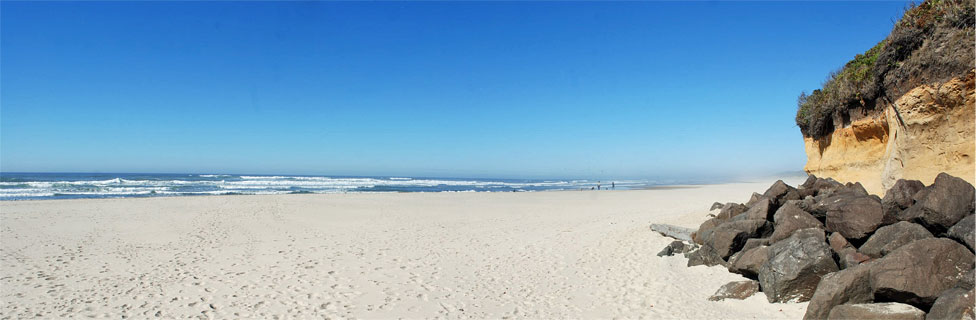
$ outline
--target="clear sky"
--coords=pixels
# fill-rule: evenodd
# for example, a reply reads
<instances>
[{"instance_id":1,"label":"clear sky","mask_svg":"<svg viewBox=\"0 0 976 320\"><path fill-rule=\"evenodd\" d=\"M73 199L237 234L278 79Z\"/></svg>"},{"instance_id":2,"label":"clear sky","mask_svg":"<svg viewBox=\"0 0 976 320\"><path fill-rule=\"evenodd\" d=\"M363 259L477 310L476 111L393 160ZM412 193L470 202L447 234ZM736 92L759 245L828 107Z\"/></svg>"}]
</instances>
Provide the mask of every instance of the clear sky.
<instances>
[{"instance_id":1,"label":"clear sky","mask_svg":"<svg viewBox=\"0 0 976 320\"><path fill-rule=\"evenodd\" d=\"M256 173L465 177L648 177L674 175L757 174L801 170L806 160L801 134L794 123L797 94L818 88L828 73L885 38L907 2L368 2L4 2L0 2L0 167L1 171Z\"/></svg>"}]
</instances>

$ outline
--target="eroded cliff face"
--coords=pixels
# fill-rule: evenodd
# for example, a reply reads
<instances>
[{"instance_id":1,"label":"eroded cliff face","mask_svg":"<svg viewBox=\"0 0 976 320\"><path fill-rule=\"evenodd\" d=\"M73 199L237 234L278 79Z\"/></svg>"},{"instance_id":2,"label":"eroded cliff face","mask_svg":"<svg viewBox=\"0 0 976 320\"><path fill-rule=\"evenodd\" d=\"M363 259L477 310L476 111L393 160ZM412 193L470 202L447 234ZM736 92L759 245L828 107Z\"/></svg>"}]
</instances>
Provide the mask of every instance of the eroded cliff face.
<instances>
[{"instance_id":1,"label":"eroded cliff face","mask_svg":"<svg viewBox=\"0 0 976 320\"><path fill-rule=\"evenodd\" d=\"M918 179L927 185L933 182L938 173L945 172L974 184L974 157L976 153L976 98L974 94L974 69L964 77L952 79L940 84L918 86L904 94L877 114L853 122L848 126L835 129L830 136L818 139L806 137L805 142L808 161L804 169L809 173L822 177L829 177L841 182L861 182L868 191L880 196L899 179Z\"/></svg>"}]
</instances>

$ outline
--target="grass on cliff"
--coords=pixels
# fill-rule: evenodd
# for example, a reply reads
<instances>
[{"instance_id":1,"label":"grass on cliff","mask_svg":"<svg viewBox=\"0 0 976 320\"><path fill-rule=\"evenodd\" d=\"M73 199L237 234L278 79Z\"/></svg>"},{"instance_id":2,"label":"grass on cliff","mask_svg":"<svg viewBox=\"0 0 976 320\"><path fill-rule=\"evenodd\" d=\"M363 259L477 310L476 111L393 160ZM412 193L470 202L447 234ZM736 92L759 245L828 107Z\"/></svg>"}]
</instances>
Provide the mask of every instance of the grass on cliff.
<instances>
[{"instance_id":1,"label":"grass on cliff","mask_svg":"<svg viewBox=\"0 0 976 320\"><path fill-rule=\"evenodd\" d=\"M829 74L822 87L809 94L801 93L797 101L796 122L804 136L818 138L829 135L835 126L849 121L852 113L863 114L876 108L877 104L892 101L912 87L931 81L941 80L967 72L974 67L973 56L974 0L931 0L909 6L888 37L862 54L857 55L840 69ZM925 46L926 40L932 44Z\"/></svg>"}]
</instances>

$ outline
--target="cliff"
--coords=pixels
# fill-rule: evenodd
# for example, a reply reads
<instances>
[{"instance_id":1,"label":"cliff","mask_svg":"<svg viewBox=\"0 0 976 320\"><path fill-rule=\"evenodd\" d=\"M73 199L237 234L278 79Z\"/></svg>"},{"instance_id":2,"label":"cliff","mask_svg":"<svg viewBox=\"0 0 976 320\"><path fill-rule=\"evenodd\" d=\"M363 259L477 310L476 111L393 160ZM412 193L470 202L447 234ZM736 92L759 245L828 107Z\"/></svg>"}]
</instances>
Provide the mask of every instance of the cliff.
<instances>
[{"instance_id":1,"label":"cliff","mask_svg":"<svg viewBox=\"0 0 976 320\"><path fill-rule=\"evenodd\" d=\"M974 80L976 65L974 61L974 23L973 2L962 0L930 0L909 9L887 38L863 54L858 55L840 70L833 73L823 86L809 95L803 93L798 100L797 123L804 137L808 161L804 169L809 173L843 182L861 182L868 191L879 195L892 186L897 179L915 179L930 185L941 171L974 183L974 158L976 154Z\"/></svg>"}]
</instances>

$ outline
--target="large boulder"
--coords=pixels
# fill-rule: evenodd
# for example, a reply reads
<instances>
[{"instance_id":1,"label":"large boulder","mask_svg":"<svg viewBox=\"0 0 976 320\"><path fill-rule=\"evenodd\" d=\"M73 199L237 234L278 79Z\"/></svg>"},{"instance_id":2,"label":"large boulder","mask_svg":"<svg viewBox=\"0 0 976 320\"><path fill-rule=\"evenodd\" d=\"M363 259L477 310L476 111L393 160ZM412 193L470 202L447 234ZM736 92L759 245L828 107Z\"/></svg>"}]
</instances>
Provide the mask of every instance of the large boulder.
<instances>
[{"instance_id":1,"label":"large boulder","mask_svg":"<svg viewBox=\"0 0 976 320\"><path fill-rule=\"evenodd\" d=\"M848 320L854 319L865 320L925 320L925 312L907 304L887 302L889 303L844 304L834 307L829 314L827 319Z\"/></svg>"},{"instance_id":2,"label":"large boulder","mask_svg":"<svg viewBox=\"0 0 976 320\"><path fill-rule=\"evenodd\" d=\"M945 291L937 298L928 314L925 318L930 320L955 319L972 319L976 318L976 314L974 314L974 289L951 288Z\"/></svg>"},{"instance_id":3,"label":"large boulder","mask_svg":"<svg viewBox=\"0 0 976 320\"><path fill-rule=\"evenodd\" d=\"M838 254L838 264L841 269L845 269L853 267L872 260L872 258L859 252L852 249Z\"/></svg>"},{"instance_id":4,"label":"large boulder","mask_svg":"<svg viewBox=\"0 0 976 320\"><path fill-rule=\"evenodd\" d=\"M803 319L807 320L816 319L826 319L832 309L837 305L855 303L868 303L873 301L873 291L870 285L870 264L865 264L835 272L825 275L821 280L807 307L806 312Z\"/></svg>"},{"instance_id":5,"label":"large boulder","mask_svg":"<svg viewBox=\"0 0 976 320\"><path fill-rule=\"evenodd\" d=\"M713 295L707 299L711 301L720 301L726 299L735 299L740 300L748 298L759 291L759 282L752 280L746 280L744 281L736 281L728 283L719 288Z\"/></svg>"},{"instance_id":6,"label":"large boulder","mask_svg":"<svg viewBox=\"0 0 976 320\"><path fill-rule=\"evenodd\" d=\"M880 226L882 222L883 215L880 201L871 196L851 196L844 195L836 197L838 202L833 204L832 208L827 211L825 224L828 231L841 233L846 239L861 239L866 237L876 230Z\"/></svg>"},{"instance_id":7,"label":"large boulder","mask_svg":"<svg viewBox=\"0 0 976 320\"><path fill-rule=\"evenodd\" d=\"M732 218L731 220L772 220L772 215L775 211L774 205L771 199L764 197L754 203L744 212Z\"/></svg>"},{"instance_id":8,"label":"large boulder","mask_svg":"<svg viewBox=\"0 0 976 320\"><path fill-rule=\"evenodd\" d=\"M976 215L969 215L961 220L948 230L947 235L951 238L965 245L972 251L974 250L974 236L974 228L976 228Z\"/></svg>"},{"instance_id":9,"label":"large boulder","mask_svg":"<svg viewBox=\"0 0 976 320\"><path fill-rule=\"evenodd\" d=\"M793 187L788 185L782 180L778 180L768 189L763 194L764 197L771 199L775 206L779 206L790 200L797 200L802 198L797 190Z\"/></svg>"},{"instance_id":10,"label":"large boulder","mask_svg":"<svg viewBox=\"0 0 976 320\"><path fill-rule=\"evenodd\" d=\"M761 246L740 252L734 259L730 259L728 268L730 272L737 273L751 279L758 279L758 274L761 267L768 259L769 246Z\"/></svg>"},{"instance_id":11,"label":"large boulder","mask_svg":"<svg viewBox=\"0 0 976 320\"><path fill-rule=\"evenodd\" d=\"M915 222L924 226L935 234L939 236L968 215L973 214L976 200L976 189L970 184L962 179L941 172L936 178L934 183L914 195L915 204L897 215L898 220Z\"/></svg>"},{"instance_id":12,"label":"large boulder","mask_svg":"<svg viewBox=\"0 0 976 320\"><path fill-rule=\"evenodd\" d=\"M678 240L673 241L661 251L656 255L660 257L667 256L672 256L675 254L679 254L687 253L697 248L695 245Z\"/></svg>"},{"instance_id":13,"label":"large boulder","mask_svg":"<svg viewBox=\"0 0 976 320\"><path fill-rule=\"evenodd\" d=\"M828 243L831 248L835 253L839 253L847 251L849 249L854 249L853 245L852 245L839 233L835 232L830 235L828 239Z\"/></svg>"},{"instance_id":14,"label":"large boulder","mask_svg":"<svg viewBox=\"0 0 976 320\"><path fill-rule=\"evenodd\" d=\"M710 246L724 259L741 250L747 239L765 237L770 234L771 224L765 220L742 220L740 221L731 221L723 223L716 227L708 234L703 239L703 246Z\"/></svg>"},{"instance_id":15,"label":"large boulder","mask_svg":"<svg viewBox=\"0 0 976 320\"><path fill-rule=\"evenodd\" d=\"M729 219L738 215L748 210L748 207L744 205L736 203L728 203L721 209L719 213L716 217L719 219Z\"/></svg>"},{"instance_id":16,"label":"large boulder","mask_svg":"<svg viewBox=\"0 0 976 320\"><path fill-rule=\"evenodd\" d=\"M685 254L685 256L688 260L687 266L690 267L700 265L710 266L721 265L727 267L728 265L726 261L711 247L706 245L707 246L702 246L698 249Z\"/></svg>"},{"instance_id":17,"label":"large boulder","mask_svg":"<svg viewBox=\"0 0 976 320\"><path fill-rule=\"evenodd\" d=\"M873 258L879 258L891 252L900 247L916 240L935 237L926 229L920 225L905 221L897 223L879 228L857 251Z\"/></svg>"},{"instance_id":18,"label":"large boulder","mask_svg":"<svg viewBox=\"0 0 976 320\"><path fill-rule=\"evenodd\" d=\"M760 268L758 277L762 288L770 302L804 301L809 300L812 296L822 276L838 270L837 266L832 257L831 250L825 241L824 230L811 228L798 230L790 237L773 244L769 249L767 261Z\"/></svg>"},{"instance_id":19,"label":"large boulder","mask_svg":"<svg viewBox=\"0 0 976 320\"><path fill-rule=\"evenodd\" d=\"M890 224L895 222L897 214L914 204L913 196L919 191L925 188L924 184L920 181L916 180L911 180L899 179L886 193L882 201L882 207L885 219L885 224Z\"/></svg>"},{"instance_id":20,"label":"large boulder","mask_svg":"<svg viewBox=\"0 0 976 320\"><path fill-rule=\"evenodd\" d=\"M692 234L692 238L694 242L698 244L702 244L703 240L706 236L712 232L712 230L720 224L727 220L716 218L712 218L702 223L697 231Z\"/></svg>"},{"instance_id":21,"label":"large boulder","mask_svg":"<svg viewBox=\"0 0 976 320\"><path fill-rule=\"evenodd\" d=\"M811 174L806 181L799 188L806 189L816 190L816 195L824 193L829 192L844 185L830 178L822 179L824 178L818 178Z\"/></svg>"},{"instance_id":22,"label":"large boulder","mask_svg":"<svg viewBox=\"0 0 976 320\"><path fill-rule=\"evenodd\" d=\"M787 238L796 230L808 228L824 228L820 221L791 202L784 205L778 209L774 215L774 231L770 237L770 242L774 243Z\"/></svg>"},{"instance_id":23,"label":"large boulder","mask_svg":"<svg viewBox=\"0 0 976 320\"><path fill-rule=\"evenodd\" d=\"M757 247L770 245L771 243L768 238L752 238L748 239L743 247L739 252L743 252Z\"/></svg>"},{"instance_id":24,"label":"large boulder","mask_svg":"<svg viewBox=\"0 0 976 320\"><path fill-rule=\"evenodd\" d=\"M897 249L872 263L871 274L871 281L876 299L883 301L893 301L907 303L925 310L929 309L941 292L954 286L963 279L968 271L974 269L974 255L969 249L955 241L943 238L928 238L914 241Z\"/></svg>"}]
</instances>

